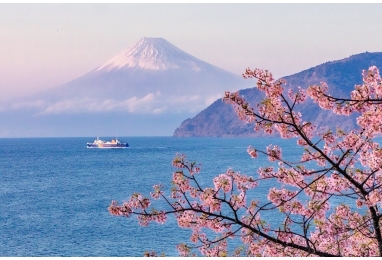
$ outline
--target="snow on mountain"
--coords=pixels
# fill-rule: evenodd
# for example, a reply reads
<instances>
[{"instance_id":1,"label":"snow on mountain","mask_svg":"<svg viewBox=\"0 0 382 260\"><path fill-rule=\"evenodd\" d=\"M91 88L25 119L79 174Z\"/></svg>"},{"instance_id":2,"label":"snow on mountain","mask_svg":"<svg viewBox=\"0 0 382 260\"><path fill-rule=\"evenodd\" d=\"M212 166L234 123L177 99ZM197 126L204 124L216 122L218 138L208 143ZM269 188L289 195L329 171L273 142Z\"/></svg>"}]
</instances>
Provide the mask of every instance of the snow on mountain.
<instances>
[{"instance_id":1,"label":"snow on mountain","mask_svg":"<svg viewBox=\"0 0 382 260\"><path fill-rule=\"evenodd\" d=\"M137 68L152 70L164 70L172 68L183 69L188 69L198 71L204 66L209 65L204 62L181 50L164 39L162 38L150 38L144 37L132 47L124 51L96 69L98 71L102 70L109 71L113 69L128 68Z\"/></svg>"}]
</instances>

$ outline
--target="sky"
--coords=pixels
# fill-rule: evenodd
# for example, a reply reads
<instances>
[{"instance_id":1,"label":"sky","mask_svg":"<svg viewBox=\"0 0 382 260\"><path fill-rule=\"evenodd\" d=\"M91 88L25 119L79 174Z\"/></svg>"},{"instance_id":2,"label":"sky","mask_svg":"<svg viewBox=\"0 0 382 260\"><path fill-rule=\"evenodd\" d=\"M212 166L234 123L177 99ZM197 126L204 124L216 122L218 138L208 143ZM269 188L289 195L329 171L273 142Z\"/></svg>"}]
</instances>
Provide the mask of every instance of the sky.
<instances>
[{"instance_id":1,"label":"sky","mask_svg":"<svg viewBox=\"0 0 382 260\"><path fill-rule=\"evenodd\" d=\"M0 3L0 100L27 95L64 84L79 77L101 65L124 50L132 46L143 37L161 37L189 54L214 65L240 75L247 67L268 69L277 77L287 76L329 61L342 59L354 54L365 52L382 52L382 25L381 4L314 4L310 3L288 4L262 4L258 3L236 4L138 4L128 3L106 4L97 3L71 4L50 3L32 4L19 3L15 4Z\"/></svg>"}]
</instances>

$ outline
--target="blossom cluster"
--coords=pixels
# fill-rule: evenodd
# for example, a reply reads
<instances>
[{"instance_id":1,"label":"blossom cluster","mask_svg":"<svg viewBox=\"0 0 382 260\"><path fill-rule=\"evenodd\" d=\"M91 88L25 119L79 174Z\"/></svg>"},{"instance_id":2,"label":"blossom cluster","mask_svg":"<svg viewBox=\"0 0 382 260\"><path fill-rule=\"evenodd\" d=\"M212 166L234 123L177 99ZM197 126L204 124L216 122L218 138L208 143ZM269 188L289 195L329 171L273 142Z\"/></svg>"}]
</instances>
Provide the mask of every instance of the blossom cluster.
<instances>
[{"instance_id":1,"label":"blossom cluster","mask_svg":"<svg viewBox=\"0 0 382 260\"><path fill-rule=\"evenodd\" d=\"M150 199L138 193L132 195L129 200L120 205L114 200L109 207L110 214L128 217L137 214L140 225L146 225L152 221L163 223L167 220L167 215L174 214L179 227L191 229L190 245L182 244L177 247L181 256L196 256L195 249L205 256L229 256L228 244L231 239L240 239L243 246L230 253L235 256L382 256L382 231L380 227L382 215L382 148L374 138L382 133L382 81L376 66L363 71L363 85L355 85L355 90L350 93L350 98L339 98L329 95L329 86L323 82L305 89L298 87L294 89L285 89L286 80L275 80L269 71L257 69L244 71L243 77L257 79L256 86L264 95L264 99L253 109L238 92L225 92L223 100L233 105L239 118L254 124L254 130L270 134L278 133L281 138L295 138L302 155L295 161L288 161L280 145L270 145L264 148L248 146L247 152L255 161L264 155L270 165L258 167L256 176L248 176L230 169L216 176L209 186L204 187L198 180L201 174L201 167L182 154L177 154L172 163L175 170L172 176L171 192L167 196L163 185L155 185L150 198L157 200L162 200L170 206L168 210L157 210L152 207ZM310 97L320 108L331 110L336 114L349 115L355 112L359 113L357 120L358 128L347 132L338 127L334 129L319 129L311 122L304 120L302 111L298 111L295 105L307 102ZM263 183L272 183L265 200L252 197ZM267 220L270 213L278 216L276 225ZM216 235L212 236L206 230L211 231ZM156 256L154 252L147 256Z\"/></svg>"}]
</instances>

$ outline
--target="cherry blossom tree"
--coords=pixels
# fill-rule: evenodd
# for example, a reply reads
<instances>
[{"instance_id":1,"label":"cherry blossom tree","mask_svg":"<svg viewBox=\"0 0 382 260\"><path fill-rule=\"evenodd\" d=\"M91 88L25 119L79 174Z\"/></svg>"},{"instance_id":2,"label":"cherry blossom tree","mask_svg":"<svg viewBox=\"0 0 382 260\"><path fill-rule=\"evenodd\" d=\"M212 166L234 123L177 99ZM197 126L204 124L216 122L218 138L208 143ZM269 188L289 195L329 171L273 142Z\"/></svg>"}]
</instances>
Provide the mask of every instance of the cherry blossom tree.
<instances>
[{"instance_id":1,"label":"cherry blossom tree","mask_svg":"<svg viewBox=\"0 0 382 260\"><path fill-rule=\"evenodd\" d=\"M324 83L304 89L298 87L295 91L285 89L285 80L275 80L270 72L257 69L253 70L247 69L243 76L257 80L257 88L265 94L263 101L253 108L237 93L225 92L224 101L233 105L239 118L255 125L254 131L262 131L288 139L294 138L302 151L301 157L294 162L284 159L282 149L277 145L270 145L265 148L248 146L247 152L255 161L258 156L267 156L270 165L259 168L257 176L248 176L229 169L212 180L210 187L203 187L197 178L201 173L200 165L188 160L185 155L177 155L173 161L174 170L171 192L167 195L163 186L155 185L150 198L138 193L132 195L129 200L120 204L114 201L108 207L112 215L129 217L136 214L140 224L144 226L153 221L164 223L170 213L174 215L180 228L191 229L190 244L182 244L177 247L181 256L203 255L210 256L382 256L382 237L380 224L382 216L382 147L375 140L382 131L382 87L380 74L376 66L363 71L363 85L356 85L349 98L336 98L328 94L328 86ZM302 111L298 111L299 105L307 101L309 96L322 109L332 110L335 114L346 115L357 113L357 128L347 132L340 128L332 129L319 129L311 122L303 121ZM262 182L277 181L278 185L270 187L266 201L256 200L247 195ZM151 200L164 200L169 207L165 209L156 209L151 206ZM280 220L276 226L268 223L266 216L270 214L278 215ZM231 239L241 240L241 246L231 252L228 248ZM155 251L146 256L156 256Z\"/></svg>"}]
</instances>

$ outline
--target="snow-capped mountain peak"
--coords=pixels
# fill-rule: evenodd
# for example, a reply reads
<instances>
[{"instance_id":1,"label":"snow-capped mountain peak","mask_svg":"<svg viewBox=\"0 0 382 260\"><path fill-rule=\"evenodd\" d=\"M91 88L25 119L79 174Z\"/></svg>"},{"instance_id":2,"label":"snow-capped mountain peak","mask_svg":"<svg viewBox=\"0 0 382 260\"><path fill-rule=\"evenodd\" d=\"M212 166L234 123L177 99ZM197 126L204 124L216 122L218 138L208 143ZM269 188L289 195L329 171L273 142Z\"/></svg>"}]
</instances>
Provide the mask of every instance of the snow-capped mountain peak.
<instances>
[{"instance_id":1,"label":"snow-capped mountain peak","mask_svg":"<svg viewBox=\"0 0 382 260\"><path fill-rule=\"evenodd\" d=\"M190 69L198 71L203 67L204 62L181 50L164 39L162 38L152 38L144 37L132 47L124 51L102 65L96 70L104 70L109 71L114 69L129 68L139 68L151 70L164 70L174 68Z\"/></svg>"}]
</instances>

